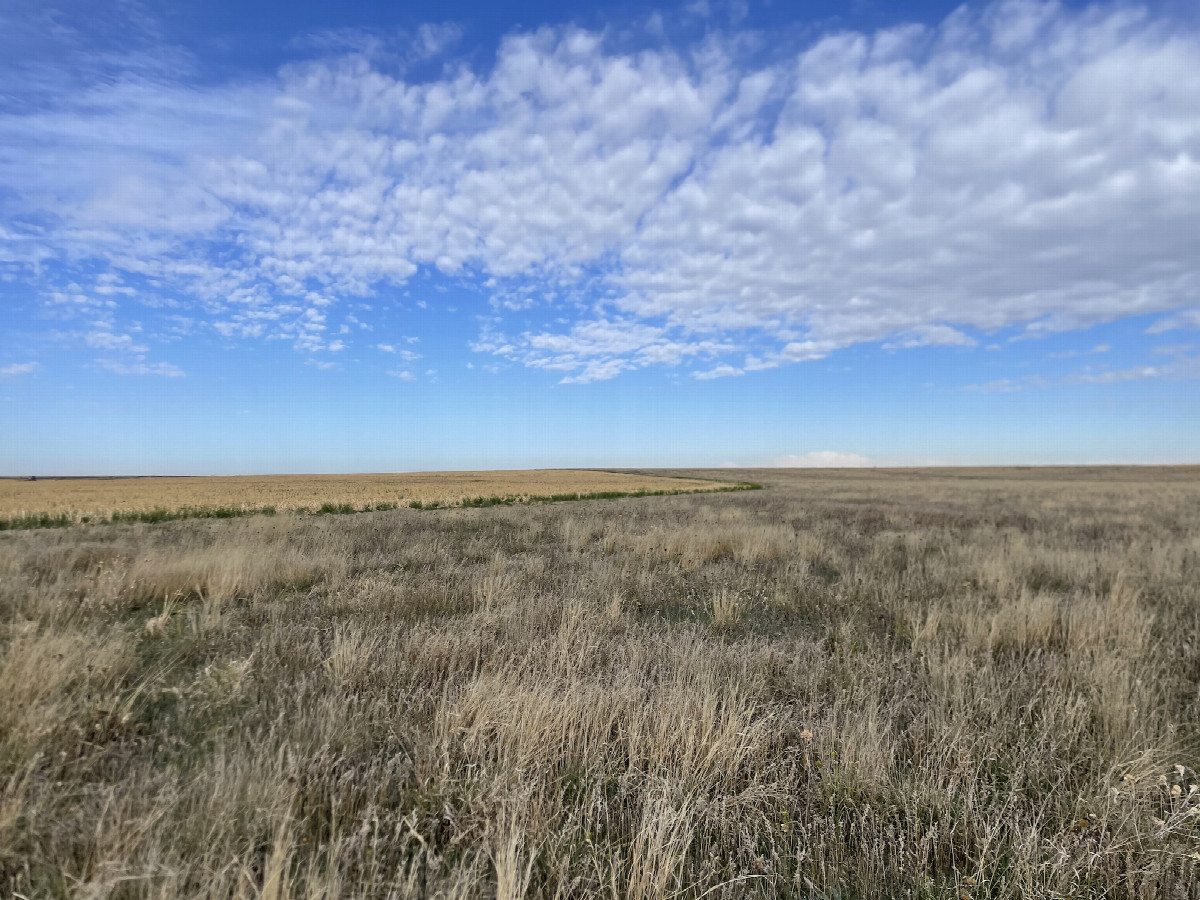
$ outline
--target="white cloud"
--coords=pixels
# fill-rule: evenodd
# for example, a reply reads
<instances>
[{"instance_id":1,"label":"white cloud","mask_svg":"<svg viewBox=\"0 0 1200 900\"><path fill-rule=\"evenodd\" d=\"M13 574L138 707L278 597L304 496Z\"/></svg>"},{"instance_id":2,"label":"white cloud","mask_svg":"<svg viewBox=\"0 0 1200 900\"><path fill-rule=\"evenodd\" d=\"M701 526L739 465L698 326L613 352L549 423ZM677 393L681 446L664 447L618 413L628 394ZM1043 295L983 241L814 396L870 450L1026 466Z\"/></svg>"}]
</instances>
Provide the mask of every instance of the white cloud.
<instances>
[{"instance_id":1,"label":"white cloud","mask_svg":"<svg viewBox=\"0 0 1200 900\"><path fill-rule=\"evenodd\" d=\"M742 34L713 32L698 48L624 50L617 37L566 27L505 37L488 71L448 64L440 78L419 83L380 61L378 44L344 33L309 46L326 56L286 67L273 79L207 88L173 79L168 61L149 51L116 74L50 92L31 108L0 115L0 211L46 222L34 230L0 232L0 272L47 272L46 262L105 259L113 269L92 290L47 284L48 302L64 308L123 310L137 284L188 298L196 318L228 339L282 338L304 353L337 348L325 339L327 308L430 268L495 285L498 313L513 304L547 308L567 321L504 337L503 323L488 327L475 348L574 381L596 381L648 366L687 366L707 378L815 359L857 342L880 341L891 347L976 346L975 333L1015 327L1035 336L1135 314L1171 313L1200 295L1200 66L1200 36L1194 26L1118 5L1073 10L1061 4L1008 0L978 10L960 9L939 25L829 35L775 63L747 57ZM442 55L459 37L450 26L426 26L407 42L418 56ZM1193 308L1161 318L1149 331L1200 326ZM31 89L16 81L0 88L19 97Z\"/></svg>"},{"instance_id":2,"label":"white cloud","mask_svg":"<svg viewBox=\"0 0 1200 900\"><path fill-rule=\"evenodd\" d=\"M895 340L884 344L885 349L893 349L902 348L907 349L924 346L949 346L972 347L977 346L978 341L956 329L945 325L921 325L913 328L897 336Z\"/></svg>"},{"instance_id":3,"label":"white cloud","mask_svg":"<svg viewBox=\"0 0 1200 900\"><path fill-rule=\"evenodd\" d=\"M411 371L405 370L389 370L387 374L400 380L408 382L415 381L415 376Z\"/></svg>"},{"instance_id":4,"label":"white cloud","mask_svg":"<svg viewBox=\"0 0 1200 900\"><path fill-rule=\"evenodd\" d=\"M999 393L1014 393L1031 388L1046 387L1051 383L1039 375L1031 375L1017 378L1005 378L993 380L985 383L968 385L965 390L986 394Z\"/></svg>"},{"instance_id":5,"label":"white cloud","mask_svg":"<svg viewBox=\"0 0 1200 900\"><path fill-rule=\"evenodd\" d=\"M481 340L471 346L478 352L489 352L524 364L529 367L564 373L560 383L586 383L610 379L623 372L652 365L674 366L688 359L710 357L738 349L736 345L712 340L687 341L674 339L666 328L637 322L631 319L596 319L575 324L568 333L525 333L513 340L486 330Z\"/></svg>"},{"instance_id":6,"label":"white cloud","mask_svg":"<svg viewBox=\"0 0 1200 900\"><path fill-rule=\"evenodd\" d=\"M1159 320L1151 325L1146 331L1150 334L1157 334L1176 329L1200 329L1200 308L1190 308L1168 317Z\"/></svg>"},{"instance_id":7,"label":"white cloud","mask_svg":"<svg viewBox=\"0 0 1200 900\"><path fill-rule=\"evenodd\" d=\"M0 376L9 377L31 374L37 371L40 367L39 363L35 362L29 362L25 363L16 363L0 366Z\"/></svg>"},{"instance_id":8,"label":"white cloud","mask_svg":"<svg viewBox=\"0 0 1200 900\"><path fill-rule=\"evenodd\" d=\"M1069 359L1077 357L1083 352L1094 354L1101 354L1109 352L1111 349L1110 345L1101 343L1094 346L1088 351L1082 351L1071 349L1047 354L1047 358L1054 359Z\"/></svg>"},{"instance_id":9,"label":"white cloud","mask_svg":"<svg viewBox=\"0 0 1200 900\"><path fill-rule=\"evenodd\" d=\"M406 362L412 362L421 358L422 355L413 351L405 349L397 349L394 345L388 344L379 344L377 348L384 352L396 355L400 359Z\"/></svg>"},{"instance_id":10,"label":"white cloud","mask_svg":"<svg viewBox=\"0 0 1200 900\"><path fill-rule=\"evenodd\" d=\"M717 378L726 377L737 376L745 374L745 370L732 366L726 364L722 364L711 369L694 372L693 377L702 380L709 380Z\"/></svg>"},{"instance_id":11,"label":"white cloud","mask_svg":"<svg viewBox=\"0 0 1200 900\"><path fill-rule=\"evenodd\" d=\"M184 371L175 365L163 362L148 362L139 359L129 360L106 358L94 360L95 365L101 369L117 375L140 376L159 376L173 378L184 377Z\"/></svg>"},{"instance_id":12,"label":"white cloud","mask_svg":"<svg viewBox=\"0 0 1200 900\"><path fill-rule=\"evenodd\" d=\"M461 40L462 34L461 28L452 21L442 23L427 23L420 26L416 34L415 49L421 59L429 59L442 54Z\"/></svg>"},{"instance_id":13,"label":"white cloud","mask_svg":"<svg viewBox=\"0 0 1200 900\"><path fill-rule=\"evenodd\" d=\"M967 390L983 393L1012 393L1032 388L1050 387L1059 384L1068 385L1113 384L1159 378L1178 380L1200 379L1200 357L1188 355L1193 348L1189 345L1156 347L1153 352L1157 355L1173 357L1167 362L1154 365L1141 365L1119 369L1097 368L1090 365L1071 373L1059 380L1051 381L1039 375L1029 375L1017 378L1004 378L981 384L967 386ZM1091 351L1097 353L1107 352L1108 348L1103 344Z\"/></svg>"},{"instance_id":14,"label":"white cloud","mask_svg":"<svg viewBox=\"0 0 1200 900\"><path fill-rule=\"evenodd\" d=\"M1162 345L1154 347L1151 352L1158 356L1184 356L1196 349L1196 345L1190 344L1175 344L1173 345Z\"/></svg>"},{"instance_id":15,"label":"white cloud","mask_svg":"<svg viewBox=\"0 0 1200 900\"><path fill-rule=\"evenodd\" d=\"M1086 371L1072 375L1069 381L1073 383L1090 384L1108 384L1160 377L1168 371L1165 367L1149 366L1139 366L1118 370L1109 370L1096 372Z\"/></svg>"},{"instance_id":16,"label":"white cloud","mask_svg":"<svg viewBox=\"0 0 1200 900\"><path fill-rule=\"evenodd\" d=\"M769 461L768 466L773 467L798 468L853 468L871 466L871 460L867 457L859 454L825 450L827 451L814 451L804 454L792 454L775 457Z\"/></svg>"},{"instance_id":17,"label":"white cloud","mask_svg":"<svg viewBox=\"0 0 1200 900\"><path fill-rule=\"evenodd\" d=\"M1067 379L1068 383L1085 384L1110 384L1156 378L1179 380L1200 379L1200 357L1188 355L1192 348L1187 346L1155 348L1155 355L1174 357L1167 362L1155 365L1143 365L1114 370L1110 369L1097 370L1089 367L1073 374Z\"/></svg>"},{"instance_id":18,"label":"white cloud","mask_svg":"<svg viewBox=\"0 0 1200 900\"><path fill-rule=\"evenodd\" d=\"M109 331L96 330L84 335L84 341L88 347L95 349L134 353L144 353L148 351L147 347L135 343L132 337L127 334L115 334Z\"/></svg>"}]
</instances>

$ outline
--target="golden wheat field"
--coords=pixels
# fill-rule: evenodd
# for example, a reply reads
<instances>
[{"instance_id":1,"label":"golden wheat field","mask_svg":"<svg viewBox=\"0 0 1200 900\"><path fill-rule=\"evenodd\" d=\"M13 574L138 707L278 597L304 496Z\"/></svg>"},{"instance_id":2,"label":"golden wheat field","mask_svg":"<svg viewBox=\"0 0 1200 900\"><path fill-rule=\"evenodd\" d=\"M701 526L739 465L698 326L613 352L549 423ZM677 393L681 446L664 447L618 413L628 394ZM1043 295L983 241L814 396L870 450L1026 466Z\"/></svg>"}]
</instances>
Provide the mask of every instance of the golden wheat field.
<instances>
[{"instance_id":1,"label":"golden wheat field","mask_svg":"<svg viewBox=\"0 0 1200 900\"><path fill-rule=\"evenodd\" d=\"M0 891L17 898L603 898L607 900L734 898L1200 898L1200 474L1179 469L770 471L664 473L762 482L764 490L522 506L94 525L0 533Z\"/></svg>"},{"instance_id":2,"label":"golden wheat field","mask_svg":"<svg viewBox=\"0 0 1200 900\"><path fill-rule=\"evenodd\" d=\"M101 515L140 510L173 510L191 508L262 508L313 511L325 504L365 507L383 504L406 505L413 501L450 505L475 497L522 497L572 493L706 490L720 486L710 480L679 478L590 470L521 470L474 472L432 472L395 474L193 477L0 479L0 518L34 514Z\"/></svg>"}]
</instances>

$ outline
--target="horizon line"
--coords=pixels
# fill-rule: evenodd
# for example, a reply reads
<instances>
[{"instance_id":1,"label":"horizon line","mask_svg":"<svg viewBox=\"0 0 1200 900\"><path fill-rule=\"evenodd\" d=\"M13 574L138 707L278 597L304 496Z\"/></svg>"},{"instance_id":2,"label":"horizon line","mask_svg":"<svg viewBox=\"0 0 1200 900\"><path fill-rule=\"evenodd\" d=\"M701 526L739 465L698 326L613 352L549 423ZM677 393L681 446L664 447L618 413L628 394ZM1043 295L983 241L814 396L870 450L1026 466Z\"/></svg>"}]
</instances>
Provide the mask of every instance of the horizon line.
<instances>
[{"instance_id":1,"label":"horizon line","mask_svg":"<svg viewBox=\"0 0 1200 900\"><path fill-rule=\"evenodd\" d=\"M686 466L552 466L466 469L421 469L388 471L256 472L229 474L208 473L204 474L157 473L149 474L46 474L40 473L0 474L0 481L69 480L109 480L175 478L263 478L286 477L359 477L405 475L505 472L584 471L631 473L642 471L781 471L845 472L882 470L889 471L920 471L986 469L1111 469L1152 468L1169 469L1200 468L1200 461L1166 463L1148 462L1012 463L968 463L890 464L847 466L702 465Z\"/></svg>"}]
</instances>

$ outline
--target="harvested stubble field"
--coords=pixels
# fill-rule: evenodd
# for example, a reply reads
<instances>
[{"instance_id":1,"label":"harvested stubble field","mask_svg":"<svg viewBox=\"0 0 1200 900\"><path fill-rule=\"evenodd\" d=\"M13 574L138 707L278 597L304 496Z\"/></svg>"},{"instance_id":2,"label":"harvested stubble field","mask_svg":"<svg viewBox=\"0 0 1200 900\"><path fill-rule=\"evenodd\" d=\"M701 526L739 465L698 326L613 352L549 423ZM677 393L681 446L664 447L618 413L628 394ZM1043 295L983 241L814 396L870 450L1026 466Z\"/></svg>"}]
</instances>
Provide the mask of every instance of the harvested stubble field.
<instances>
[{"instance_id":1,"label":"harvested stubble field","mask_svg":"<svg viewBox=\"0 0 1200 900\"><path fill-rule=\"evenodd\" d=\"M0 534L0 888L24 897L606 897L1194 898L1200 895L1200 473L1193 469L738 472L767 490L538 506L96 526Z\"/></svg>"},{"instance_id":2,"label":"harvested stubble field","mask_svg":"<svg viewBox=\"0 0 1200 900\"><path fill-rule=\"evenodd\" d=\"M0 525L12 527L127 518L131 520L200 517L233 517L265 511L315 512L320 510L343 512L390 509L400 506L453 506L474 501L504 500L509 501L577 494L682 492L730 487L726 478L721 484L710 480L589 470L522 470L518 471L436 472L392 474L194 477L0 479Z\"/></svg>"}]
</instances>

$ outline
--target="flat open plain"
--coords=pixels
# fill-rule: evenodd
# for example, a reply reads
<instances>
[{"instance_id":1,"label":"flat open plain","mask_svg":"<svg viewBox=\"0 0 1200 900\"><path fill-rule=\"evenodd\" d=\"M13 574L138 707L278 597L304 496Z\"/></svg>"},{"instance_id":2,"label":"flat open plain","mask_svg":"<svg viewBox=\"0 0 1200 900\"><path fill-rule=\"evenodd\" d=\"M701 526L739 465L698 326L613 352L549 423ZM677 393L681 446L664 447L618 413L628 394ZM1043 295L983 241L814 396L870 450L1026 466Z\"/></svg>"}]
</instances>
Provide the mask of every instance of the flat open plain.
<instances>
[{"instance_id":1,"label":"flat open plain","mask_svg":"<svg viewBox=\"0 0 1200 900\"><path fill-rule=\"evenodd\" d=\"M508 507L97 525L0 533L0 891L25 897L734 898L1197 898L1200 881L1200 473L1195 468L670 472L760 482L765 490Z\"/></svg>"},{"instance_id":2,"label":"flat open plain","mask_svg":"<svg viewBox=\"0 0 1200 900\"><path fill-rule=\"evenodd\" d=\"M37 515L81 517L154 510L172 511L192 508L253 510L266 507L282 511L315 511L324 505L353 507L406 506L413 502L455 505L472 498L543 496L568 493L685 491L713 489L722 485L703 480L589 470L516 470L508 471L335 475L281 475L269 476L0 479L0 518Z\"/></svg>"}]
</instances>

